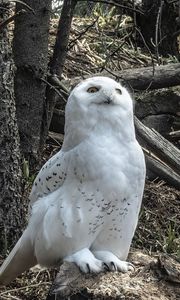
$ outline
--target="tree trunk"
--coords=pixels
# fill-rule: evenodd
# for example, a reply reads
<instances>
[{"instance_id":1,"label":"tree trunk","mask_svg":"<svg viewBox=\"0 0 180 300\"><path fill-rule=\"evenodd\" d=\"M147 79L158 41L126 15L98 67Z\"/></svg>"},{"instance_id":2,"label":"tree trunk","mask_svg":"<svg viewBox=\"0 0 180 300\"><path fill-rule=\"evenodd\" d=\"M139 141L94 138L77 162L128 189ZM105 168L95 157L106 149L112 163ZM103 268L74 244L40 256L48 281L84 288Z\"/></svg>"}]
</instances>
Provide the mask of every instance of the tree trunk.
<instances>
[{"instance_id":1,"label":"tree trunk","mask_svg":"<svg viewBox=\"0 0 180 300\"><path fill-rule=\"evenodd\" d=\"M21 200L21 182L20 159L19 140L18 129L16 121L14 94L13 85L14 65L12 59L11 46L8 37L8 30L5 26L0 32L0 106L0 252L6 252L15 239L16 241L20 234L24 219L24 218ZM8 12L9 4L5 3L0 5L0 19L3 23L8 17Z\"/></svg>"},{"instance_id":2,"label":"tree trunk","mask_svg":"<svg viewBox=\"0 0 180 300\"><path fill-rule=\"evenodd\" d=\"M46 79L47 75L48 55L48 35L50 14L51 4L51 0L24 0L35 12L28 11L24 14L22 14L15 19L14 43L13 47L15 64L17 69L15 76L15 92L17 111L18 124L22 151L26 159L30 161L31 166L37 163L40 152L43 146L41 140L41 134L47 124L47 112L45 98L46 84L40 79ZM16 12L25 7L17 2Z\"/></svg>"},{"instance_id":3,"label":"tree trunk","mask_svg":"<svg viewBox=\"0 0 180 300\"><path fill-rule=\"evenodd\" d=\"M58 30L52 58L50 62L50 71L49 82L54 86L56 86L56 79L58 82L61 77L68 50L69 37L70 33L71 25L75 8L77 3L77 0L65 0L62 9L60 19L59 18ZM46 93L48 112L48 125L47 129L49 129L53 113L54 108L57 100L57 94L52 88L52 86L48 86L47 89Z\"/></svg>"},{"instance_id":4,"label":"tree trunk","mask_svg":"<svg viewBox=\"0 0 180 300\"><path fill-rule=\"evenodd\" d=\"M147 44L151 51L157 55L157 56L162 55L166 57L170 55L175 56L179 58L179 52L176 33L179 29L179 25L176 21L178 15L173 3L167 3L171 1L157 0L142 0L142 8L144 11L144 15L137 14L137 25L140 29L143 36Z\"/></svg>"}]
</instances>

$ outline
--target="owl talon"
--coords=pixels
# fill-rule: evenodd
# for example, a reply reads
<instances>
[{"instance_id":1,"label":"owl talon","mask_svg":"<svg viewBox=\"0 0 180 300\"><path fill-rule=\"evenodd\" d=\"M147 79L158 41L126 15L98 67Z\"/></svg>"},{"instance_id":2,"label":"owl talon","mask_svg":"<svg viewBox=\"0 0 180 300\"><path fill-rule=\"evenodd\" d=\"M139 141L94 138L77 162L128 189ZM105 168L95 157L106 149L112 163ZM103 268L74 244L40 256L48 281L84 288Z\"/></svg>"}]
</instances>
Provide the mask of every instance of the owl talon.
<instances>
[{"instance_id":1,"label":"owl talon","mask_svg":"<svg viewBox=\"0 0 180 300\"><path fill-rule=\"evenodd\" d=\"M88 271L88 273L91 273L91 270L89 264L86 264Z\"/></svg>"},{"instance_id":2,"label":"owl talon","mask_svg":"<svg viewBox=\"0 0 180 300\"><path fill-rule=\"evenodd\" d=\"M110 269L108 265L109 264L103 263L104 269L106 271L110 271Z\"/></svg>"},{"instance_id":3,"label":"owl talon","mask_svg":"<svg viewBox=\"0 0 180 300\"><path fill-rule=\"evenodd\" d=\"M93 252L96 258L104 262L104 264L108 265L109 270L112 271L119 271L125 273L129 271L133 271L135 269L133 265L131 263L124 261L121 260L116 256L112 253L108 251L95 251Z\"/></svg>"},{"instance_id":4,"label":"owl talon","mask_svg":"<svg viewBox=\"0 0 180 300\"><path fill-rule=\"evenodd\" d=\"M135 267L132 263L128 262L127 265L128 263L128 271L135 271Z\"/></svg>"},{"instance_id":5,"label":"owl talon","mask_svg":"<svg viewBox=\"0 0 180 300\"><path fill-rule=\"evenodd\" d=\"M104 270L104 265L102 261L95 258L95 257L92 253L88 248L85 248L65 258L64 261L73 262L78 266L83 273L98 273Z\"/></svg>"},{"instance_id":6,"label":"owl talon","mask_svg":"<svg viewBox=\"0 0 180 300\"><path fill-rule=\"evenodd\" d=\"M112 271L117 271L117 267L115 263L112 261L110 262L111 268Z\"/></svg>"}]
</instances>

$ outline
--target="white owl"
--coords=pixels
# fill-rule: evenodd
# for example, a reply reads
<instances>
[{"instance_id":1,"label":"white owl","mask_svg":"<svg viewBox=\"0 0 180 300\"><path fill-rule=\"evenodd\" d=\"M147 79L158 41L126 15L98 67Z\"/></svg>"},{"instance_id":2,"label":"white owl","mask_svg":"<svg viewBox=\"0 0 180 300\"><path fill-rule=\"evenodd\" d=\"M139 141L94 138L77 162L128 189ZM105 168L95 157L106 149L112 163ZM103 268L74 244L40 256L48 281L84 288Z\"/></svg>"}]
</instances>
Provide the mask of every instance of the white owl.
<instances>
[{"instance_id":1,"label":"white owl","mask_svg":"<svg viewBox=\"0 0 180 300\"><path fill-rule=\"evenodd\" d=\"M66 106L65 117L65 134L62 149L45 164L40 171L34 183L30 197L30 217L28 225L22 236L3 264L0 269L0 284L6 284L29 268L37 264L47 267L60 265L64 261L75 262L83 272L100 272L107 268L124 272L132 269L132 265L126 261L130 246L136 227L143 193L145 177L145 165L143 153L136 139L133 118L133 103L128 91L120 84L109 78L103 77L94 77L83 81L74 88L70 95Z\"/></svg>"}]
</instances>

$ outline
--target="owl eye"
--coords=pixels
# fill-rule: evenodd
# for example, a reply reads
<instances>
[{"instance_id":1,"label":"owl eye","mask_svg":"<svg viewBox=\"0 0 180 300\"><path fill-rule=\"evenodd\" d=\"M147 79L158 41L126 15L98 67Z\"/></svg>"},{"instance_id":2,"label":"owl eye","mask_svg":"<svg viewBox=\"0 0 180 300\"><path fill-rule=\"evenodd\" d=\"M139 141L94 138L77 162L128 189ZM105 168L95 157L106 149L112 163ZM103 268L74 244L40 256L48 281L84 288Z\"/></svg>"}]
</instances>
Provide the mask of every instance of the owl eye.
<instances>
[{"instance_id":1,"label":"owl eye","mask_svg":"<svg viewBox=\"0 0 180 300\"><path fill-rule=\"evenodd\" d=\"M122 94L122 90L118 88L116 88L116 90L121 96Z\"/></svg>"},{"instance_id":2,"label":"owl eye","mask_svg":"<svg viewBox=\"0 0 180 300\"><path fill-rule=\"evenodd\" d=\"M90 93L95 93L99 91L100 90L96 87L91 87L87 89L87 92Z\"/></svg>"}]
</instances>

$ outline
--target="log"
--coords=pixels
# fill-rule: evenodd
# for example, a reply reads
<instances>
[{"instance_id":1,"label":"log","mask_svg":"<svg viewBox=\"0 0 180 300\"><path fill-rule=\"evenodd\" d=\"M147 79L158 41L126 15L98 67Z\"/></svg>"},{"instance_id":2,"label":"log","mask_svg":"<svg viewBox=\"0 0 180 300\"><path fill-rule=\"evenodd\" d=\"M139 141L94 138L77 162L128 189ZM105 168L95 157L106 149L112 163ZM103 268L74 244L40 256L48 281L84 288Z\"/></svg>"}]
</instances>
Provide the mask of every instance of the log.
<instances>
[{"instance_id":1,"label":"log","mask_svg":"<svg viewBox=\"0 0 180 300\"><path fill-rule=\"evenodd\" d=\"M160 134L156 131L147 127L135 117L135 124L137 137L141 145L147 147L147 149L153 152L159 158L172 168L176 173L180 175L180 150L171 143Z\"/></svg>"},{"instance_id":2,"label":"log","mask_svg":"<svg viewBox=\"0 0 180 300\"><path fill-rule=\"evenodd\" d=\"M178 299L178 294L180 297L180 291L178 285L180 281L179 277L180 273L180 263L170 257L163 255L155 256L157 257L150 256L138 251L134 251L129 257L135 267L135 271L126 273L114 272L109 272L97 274L82 274L75 264L65 262L61 267L60 271L57 275L49 294L46 300L63 300L67 299L71 300L104 299L104 300L108 299L124 299L128 300L137 299L142 300L147 299L151 299L153 294L153 300L167 299L167 295L171 295L171 300Z\"/></svg>"},{"instance_id":3,"label":"log","mask_svg":"<svg viewBox=\"0 0 180 300\"><path fill-rule=\"evenodd\" d=\"M149 155L145 153L145 158L147 170L155 174L161 179L168 183L169 185L173 186L177 189L179 189L180 187L180 176L175 172L168 166L164 164L160 161Z\"/></svg>"},{"instance_id":4,"label":"log","mask_svg":"<svg viewBox=\"0 0 180 300\"><path fill-rule=\"evenodd\" d=\"M140 120L146 118L144 117L162 115L164 114L169 115L176 117L179 115L179 121L180 119L180 104L179 106L180 100L180 87L172 87L170 88L165 88L160 90L144 92L139 92L134 95L135 100L135 114Z\"/></svg>"},{"instance_id":5,"label":"log","mask_svg":"<svg viewBox=\"0 0 180 300\"><path fill-rule=\"evenodd\" d=\"M107 76L116 80L123 80L129 84L134 90L147 90L158 89L175 86L180 85L180 63L176 63L174 64L170 64L158 66L132 69L129 69L117 72L110 72L104 71L100 73L94 74L93 76ZM66 85L73 85L78 81L82 80L82 77L76 77L62 82ZM85 79L92 76L92 74L87 76L83 76L84 80Z\"/></svg>"}]
</instances>

